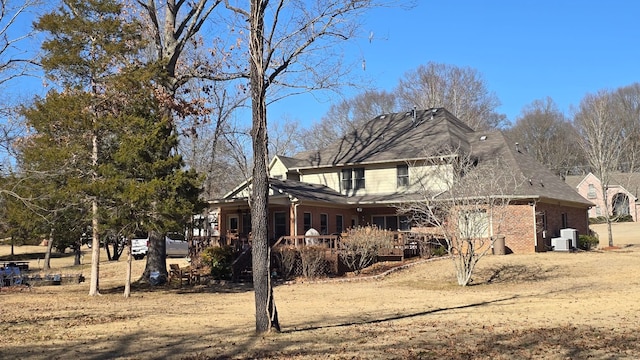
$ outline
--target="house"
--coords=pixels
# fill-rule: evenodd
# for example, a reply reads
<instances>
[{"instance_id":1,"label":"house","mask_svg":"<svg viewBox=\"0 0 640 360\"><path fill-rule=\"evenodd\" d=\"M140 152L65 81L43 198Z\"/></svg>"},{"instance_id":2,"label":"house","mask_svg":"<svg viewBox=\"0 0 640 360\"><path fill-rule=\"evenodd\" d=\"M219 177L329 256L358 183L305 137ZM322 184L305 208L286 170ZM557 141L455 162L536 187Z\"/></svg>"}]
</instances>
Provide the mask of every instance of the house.
<instances>
[{"instance_id":1,"label":"house","mask_svg":"<svg viewBox=\"0 0 640 360\"><path fill-rule=\"evenodd\" d=\"M504 235L506 247L514 253L527 253L547 250L551 244L551 238L559 236L561 228L573 228L583 234L588 232L587 209L594 204L581 196L561 179L523 152L499 131L474 131L444 108L429 109L381 115L324 149L303 152L291 157L275 156L269 164L270 177L269 210L269 236L274 241L282 236L301 236L312 227L322 234L342 233L346 228L369 224L394 231L407 232L414 226L408 216L398 215L396 204L416 202L424 198L416 185L419 174L428 174L441 164L443 149L451 149L473 155L478 167L499 156L505 160L504 171L526 180L514 193L514 201L507 207L510 214L508 223L502 224L500 235ZM247 202L251 183L249 179L221 198L209 202L219 222L211 226L219 226L220 233L247 239L251 227L251 219ZM441 181L422 177L421 182L433 190L447 190ZM498 235L488 231L486 236Z\"/></svg>"},{"instance_id":2,"label":"house","mask_svg":"<svg viewBox=\"0 0 640 360\"><path fill-rule=\"evenodd\" d=\"M584 176L567 176L565 181L577 191L582 196L596 205L589 210L589 217L596 217L608 215L619 216L630 215L634 221L638 221L638 215L640 211L640 201L638 197L640 189L640 173L625 173L615 172L611 176L607 191L608 209L605 208L604 199L601 180L591 172Z\"/></svg>"}]
</instances>

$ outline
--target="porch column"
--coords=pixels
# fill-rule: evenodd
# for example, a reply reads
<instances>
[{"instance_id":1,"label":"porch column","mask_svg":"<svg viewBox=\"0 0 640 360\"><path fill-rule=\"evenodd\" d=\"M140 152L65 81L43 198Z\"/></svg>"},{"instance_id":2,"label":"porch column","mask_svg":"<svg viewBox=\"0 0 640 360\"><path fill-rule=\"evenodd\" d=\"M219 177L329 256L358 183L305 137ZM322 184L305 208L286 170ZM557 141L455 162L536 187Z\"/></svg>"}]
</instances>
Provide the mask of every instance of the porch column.
<instances>
[{"instance_id":1,"label":"porch column","mask_svg":"<svg viewBox=\"0 0 640 360\"><path fill-rule=\"evenodd\" d=\"M290 203L289 225L289 236L293 236L293 237L297 236L297 209L298 203L297 201L292 199Z\"/></svg>"}]
</instances>

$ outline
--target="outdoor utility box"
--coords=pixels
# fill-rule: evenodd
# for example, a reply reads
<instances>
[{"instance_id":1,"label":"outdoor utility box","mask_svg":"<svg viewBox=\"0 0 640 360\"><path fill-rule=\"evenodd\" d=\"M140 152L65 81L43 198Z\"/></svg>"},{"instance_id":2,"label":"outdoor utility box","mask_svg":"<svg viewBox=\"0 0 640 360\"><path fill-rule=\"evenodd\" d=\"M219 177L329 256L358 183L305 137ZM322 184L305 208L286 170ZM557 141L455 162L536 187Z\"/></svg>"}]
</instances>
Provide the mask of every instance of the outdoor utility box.
<instances>
[{"instance_id":1,"label":"outdoor utility box","mask_svg":"<svg viewBox=\"0 0 640 360\"><path fill-rule=\"evenodd\" d=\"M560 237L562 238L569 239L571 240L571 244L570 249L573 248L578 248L578 237L577 230L575 229L570 228L560 229Z\"/></svg>"},{"instance_id":2,"label":"outdoor utility box","mask_svg":"<svg viewBox=\"0 0 640 360\"><path fill-rule=\"evenodd\" d=\"M495 235L493 238L493 254L496 255L506 255L505 236L503 235Z\"/></svg>"},{"instance_id":3,"label":"outdoor utility box","mask_svg":"<svg viewBox=\"0 0 640 360\"><path fill-rule=\"evenodd\" d=\"M558 237L556 238L552 238L551 240L551 244L553 248L553 251L570 251L572 243L570 239L562 237Z\"/></svg>"}]
</instances>

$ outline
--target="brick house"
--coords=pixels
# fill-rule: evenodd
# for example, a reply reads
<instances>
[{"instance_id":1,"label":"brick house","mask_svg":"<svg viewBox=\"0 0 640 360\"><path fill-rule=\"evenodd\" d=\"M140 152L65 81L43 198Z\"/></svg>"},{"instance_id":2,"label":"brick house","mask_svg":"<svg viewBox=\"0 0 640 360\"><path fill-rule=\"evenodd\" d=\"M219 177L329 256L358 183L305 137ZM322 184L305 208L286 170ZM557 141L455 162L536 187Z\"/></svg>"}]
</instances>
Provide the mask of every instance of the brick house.
<instances>
[{"instance_id":1,"label":"brick house","mask_svg":"<svg viewBox=\"0 0 640 360\"><path fill-rule=\"evenodd\" d=\"M631 215L633 221L638 221L638 215L640 211L640 199L638 198L640 189L640 173L621 173L617 172L612 174L610 182L607 191L608 209L605 210L604 196L602 190L602 184L599 178L590 172L584 176L567 176L565 181L576 190L582 196L596 205L589 210L589 217L596 217L608 215L618 216L621 215Z\"/></svg>"},{"instance_id":2,"label":"brick house","mask_svg":"<svg viewBox=\"0 0 640 360\"><path fill-rule=\"evenodd\" d=\"M505 236L506 249L517 254L548 250L552 237L558 237L561 228L573 228L584 235L588 230L587 211L593 204L582 197L561 179L519 149L499 131L474 131L442 107L424 110L381 115L324 149L303 152L291 157L275 156L270 163L269 224L269 236L274 240L284 236L301 236L312 227L322 234L340 233L349 227L369 224L394 231L409 232L413 225L407 216L398 215L396 204L421 200L421 195L417 185L418 174L429 174L438 164L436 150L446 147L470 154L476 159L478 167L498 156L502 157L506 165L504 171L524 180L524 186L514 189L513 200L508 207L508 221L501 224L501 235ZM250 180L241 184L222 198L209 201L215 222L209 223L222 235L235 234L245 239L252 226L247 201L251 184ZM434 189L447 190L439 180L422 177L420 183ZM487 231L486 237L497 235Z\"/></svg>"}]
</instances>

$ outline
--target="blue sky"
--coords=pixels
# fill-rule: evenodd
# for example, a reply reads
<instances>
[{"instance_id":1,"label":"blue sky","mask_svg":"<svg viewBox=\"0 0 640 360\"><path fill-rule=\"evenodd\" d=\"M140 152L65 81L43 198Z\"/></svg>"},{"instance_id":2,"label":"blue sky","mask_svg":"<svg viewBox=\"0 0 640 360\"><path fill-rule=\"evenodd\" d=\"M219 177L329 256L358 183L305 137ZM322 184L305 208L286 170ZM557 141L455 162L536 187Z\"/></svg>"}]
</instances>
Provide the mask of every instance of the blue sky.
<instances>
[{"instance_id":1,"label":"blue sky","mask_svg":"<svg viewBox=\"0 0 640 360\"><path fill-rule=\"evenodd\" d=\"M365 75L370 76L376 89L391 90L406 72L430 61L475 69L482 75L489 90L495 93L503 104L497 109L513 122L524 107L537 99L551 97L566 115L571 115L571 106L577 106L585 95L603 89L614 89L640 81L640 1L628 0L597 1L547 0L446 0L441 1L417 0L417 7L410 10L396 9L377 9L364 19L362 38L349 56L366 59ZM325 98L303 95L277 103L269 109L270 121L276 121L283 115L299 120L304 127L320 120L332 103ZM374 39L370 44L367 37L370 32L374 32ZM358 92L346 90L347 97ZM364 71L359 67L355 71Z\"/></svg>"},{"instance_id":2,"label":"blue sky","mask_svg":"<svg viewBox=\"0 0 640 360\"><path fill-rule=\"evenodd\" d=\"M497 109L513 122L524 106L537 99L551 97L567 115L571 115L571 106L577 106L585 95L603 89L613 89L640 81L640 0L612 0L608 1L578 0L415 0L417 6L409 10L398 8L386 8L373 10L363 19L362 34L349 48L351 52L345 54L355 65L353 70L357 75L369 78L375 89L392 90L405 73L431 61L462 67L472 67L482 75L489 90L495 93L503 105ZM280 121L284 116L298 120L304 128L319 121L333 102L341 101L341 97L322 94L306 94L285 99L269 107L269 122ZM21 79L22 86L13 87L9 95L28 97L35 92L42 93L41 80ZM361 89L343 89L346 98L357 94ZM366 59L366 70L361 69L362 58ZM368 38L371 32L374 36L371 43ZM30 21L20 25L29 27Z\"/></svg>"}]
</instances>

